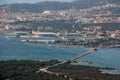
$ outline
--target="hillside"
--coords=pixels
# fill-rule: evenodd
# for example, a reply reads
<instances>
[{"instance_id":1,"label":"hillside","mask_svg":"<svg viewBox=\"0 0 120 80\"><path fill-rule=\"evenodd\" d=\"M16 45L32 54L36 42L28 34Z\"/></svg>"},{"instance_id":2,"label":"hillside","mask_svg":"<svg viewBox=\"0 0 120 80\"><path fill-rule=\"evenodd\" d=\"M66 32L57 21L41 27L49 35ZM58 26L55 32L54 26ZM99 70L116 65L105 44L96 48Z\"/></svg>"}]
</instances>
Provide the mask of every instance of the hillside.
<instances>
[{"instance_id":1,"label":"hillside","mask_svg":"<svg viewBox=\"0 0 120 80\"><path fill-rule=\"evenodd\" d=\"M0 6L0 10L1 12L4 8L4 11L9 12L13 12L11 13L18 12L29 12L38 13L42 12L46 10L64 10L73 8L78 9L84 9L92 7L98 5L102 5L100 6L111 3L115 4L119 4L120 2L120 0L76 0L72 2L48 2L48 1L36 3L37 4L26 4L28 3L20 4L16 3L12 4L8 4L2 5Z\"/></svg>"}]
</instances>

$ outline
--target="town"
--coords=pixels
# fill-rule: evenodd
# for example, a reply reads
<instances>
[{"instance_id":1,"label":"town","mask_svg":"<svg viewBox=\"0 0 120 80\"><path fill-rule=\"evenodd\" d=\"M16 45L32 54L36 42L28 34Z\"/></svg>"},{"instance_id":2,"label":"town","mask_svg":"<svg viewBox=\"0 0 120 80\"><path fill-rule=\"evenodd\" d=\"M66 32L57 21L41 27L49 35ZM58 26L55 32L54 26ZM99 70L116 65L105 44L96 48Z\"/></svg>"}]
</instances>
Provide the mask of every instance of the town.
<instances>
[{"instance_id":1,"label":"town","mask_svg":"<svg viewBox=\"0 0 120 80\"><path fill-rule=\"evenodd\" d=\"M35 3L31 3L29 2L40 1L38 0L23 0L23 2L19 1L11 0L1 0L0 3L0 80L120 80L120 62L119 64L120 58L120 18L120 0L56 0L52 1L52 0L42 1Z\"/></svg>"},{"instance_id":2,"label":"town","mask_svg":"<svg viewBox=\"0 0 120 80\"><path fill-rule=\"evenodd\" d=\"M112 4L107 4L100 6L95 6L90 8L84 9L77 9L59 10L46 10L40 13L22 12L12 13L8 11L5 8L5 7L0 8L1 13L0 14L0 31L1 33L5 33L7 38L11 38L15 37L20 38L25 38L27 39L21 40L21 43L41 43L58 44L63 45L63 44L67 46L72 45L77 45L81 47L93 47L97 46L102 42L109 41L106 43L104 43L104 46L107 47L120 47L120 17L118 13L114 13L106 10L102 11L101 12L102 9L113 8L120 8L120 5L110 3ZM57 38L57 40L53 39L54 40L34 40L31 38L40 38L43 37L53 37Z\"/></svg>"}]
</instances>

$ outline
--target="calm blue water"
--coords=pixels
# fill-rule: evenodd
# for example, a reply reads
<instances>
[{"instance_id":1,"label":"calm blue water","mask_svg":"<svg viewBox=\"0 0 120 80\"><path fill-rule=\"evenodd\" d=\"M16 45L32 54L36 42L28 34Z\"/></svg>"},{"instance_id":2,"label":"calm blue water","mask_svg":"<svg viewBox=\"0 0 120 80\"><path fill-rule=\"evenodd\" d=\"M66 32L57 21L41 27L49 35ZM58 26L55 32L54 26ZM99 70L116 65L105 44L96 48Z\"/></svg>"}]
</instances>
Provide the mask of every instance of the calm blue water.
<instances>
[{"instance_id":1,"label":"calm blue water","mask_svg":"<svg viewBox=\"0 0 120 80\"><path fill-rule=\"evenodd\" d=\"M52 60L50 59L65 60L71 58L88 50L90 49L88 48L72 48L74 47L69 48L56 46L57 47L52 47L48 45L40 44L23 44L17 43L22 39L18 38L12 38L8 39L3 36L5 35L0 35L0 60L15 60L13 59L22 60L22 59L26 60L30 59L31 60ZM84 60L88 60L93 62L94 64L91 65L95 66L106 67L120 69L120 49L118 48L105 48L107 49L102 49L92 54L86 56L80 59Z\"/></svg>"}]
</instances>

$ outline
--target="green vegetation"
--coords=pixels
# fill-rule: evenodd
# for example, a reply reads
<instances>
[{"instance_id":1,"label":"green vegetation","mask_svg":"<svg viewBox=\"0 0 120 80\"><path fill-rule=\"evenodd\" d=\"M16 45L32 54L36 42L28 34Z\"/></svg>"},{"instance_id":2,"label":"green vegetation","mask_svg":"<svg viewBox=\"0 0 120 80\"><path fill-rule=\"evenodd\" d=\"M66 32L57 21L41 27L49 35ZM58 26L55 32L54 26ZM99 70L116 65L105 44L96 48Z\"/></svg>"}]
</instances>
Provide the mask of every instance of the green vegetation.
<instances>
[{"instance_id":1,"label":"green vegetation","mask_svg":"<svg viewBox=\"0 0 120 80\"><path fill-rule=\"evenodd\" d=\"M40 31L38 30L43 31L49 31L54 32L65 31L72 32L78 30L78 31L83 29L84 27L91 26L101 26L103 30L111 30L109 31L119 30L120 28L120 23L88 23L84 24L80 23L75 23L75 22L71 20L65 21L66 20L61 20L55 21L57 20L53 21L20 21L12 23L9 24L14 25L23 25L27 27L25 28L19 28L18 31L20 30L21 31L33 31L31 30ZM74 28L73 26L74 24Z\"/></svg>"},{"instance_id":2,"label":"green vegetation","mask_svg":"<svg viewBox=\"0 0 120 80\"><path fill-rule=\"evenodd\" d=\"M71 31L79 28L80 29L77 24L74 24L74 23L70 21L61 20L55 21L57 20L53 21L20 21L12 23L9 24L14 25L25 25L29 27L27 28L31 28L32 26L32 30L36 30L35 31L39 29L39 28L43 28L40 30L45 31L50 31L55 32L67 30L67 31ZM71 26L75 25L77 27L74 28ZM50 30L46 29L49 28L48 27L52 29Z\"/></svg>"},{"instance_id":3,"label":"green vegetation","mask_svg":"<svg viewBox=\"0 0 120 80\"><path fill-rule=\"evenodd\" d=\"M120 75L115 75L105 74L101 74L99 70L98 71L99 68L84 66L77 65L73 65L63 64L65 65L61 65L50 69L51 71L64 73L68 73L68 76L72 78L74 79L72 80L119 80L120 79Z\"/></svg>"},{"instance_id":4,"label":"green vegetation","mask_svg":"<svg viewBox=\"0 0 120 80\"><path fill-rule=\"evenodd\" d=\"M19 61L14 60L10 61L0 61L0 80L10 79L11 80L65 80L65 79L61 77L57 77L53 75L50 75L45 73L39 72L41 73L36 73L37 69L38 71L40 67L43 67L57 63L58 61L55 60L51 61L29 61L31 60L24 61L26 60Z\"/></svg>"},{"instance_id":5,"label":"green vegetation","mask_svg":"<svg viewBox=\"0 0 120 80\"><path fill-rule=\"evenodd\" d=\"M105 74L101 74L100 71L98 71L99 68L85 66L75 65L71 65L67 63L66 64L57 66L58 67L51 68L48 70L60 73L64 73L58 76L45 73L42 72L36 73L37 69L38 71L40 67L43 67L55 64L55 63L59 63L58 62L57 60L45 61L39 61L23 60L19 61L15 60L11 60L9 61L0 61L0 80L8 80L6 79L11 80L70 80L70 78L74 80L118 80L120 79L120 75L115 75ZM66 77L63 75L67 75Z\"/></svg>"}]
</instances>

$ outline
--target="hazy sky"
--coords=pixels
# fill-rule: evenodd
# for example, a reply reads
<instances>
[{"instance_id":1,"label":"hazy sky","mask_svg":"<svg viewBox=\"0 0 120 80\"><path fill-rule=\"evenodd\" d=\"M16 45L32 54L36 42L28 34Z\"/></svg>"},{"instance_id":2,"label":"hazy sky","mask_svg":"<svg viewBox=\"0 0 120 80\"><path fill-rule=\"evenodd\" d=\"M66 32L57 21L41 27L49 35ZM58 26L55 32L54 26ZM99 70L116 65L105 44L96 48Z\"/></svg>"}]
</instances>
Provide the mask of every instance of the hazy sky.
<instances>
[{"instance_id":1,"label":"hazy sky","mask_svg":"<svg viewBox=\"0 0 120 80\"><path fill-rule=\"evenodd\" d=\"M42 1L56 1L69 2L74 0L0 0L0 4L4 4L13 3L36 3Z\"/></svg>"}]
</instances>

